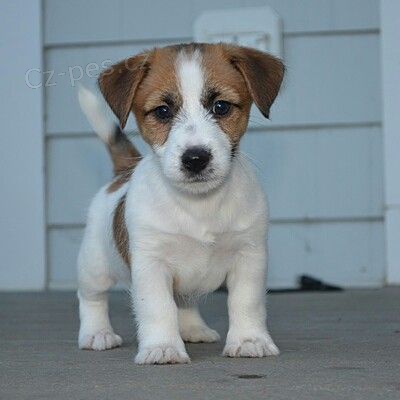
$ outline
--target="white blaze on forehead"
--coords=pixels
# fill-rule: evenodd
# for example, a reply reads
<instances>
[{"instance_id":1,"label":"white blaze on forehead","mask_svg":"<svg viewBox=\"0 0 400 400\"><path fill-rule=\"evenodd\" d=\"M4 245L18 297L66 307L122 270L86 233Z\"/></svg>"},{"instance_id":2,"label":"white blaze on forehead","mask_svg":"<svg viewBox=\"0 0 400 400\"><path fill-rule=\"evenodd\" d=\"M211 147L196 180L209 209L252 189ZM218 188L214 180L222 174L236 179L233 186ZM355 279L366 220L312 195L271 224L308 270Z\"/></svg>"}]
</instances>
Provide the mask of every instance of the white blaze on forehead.
<instances>
[{"instance_id":1,"label":"white blaze on forehead","mask_svg":"<svg viewBox=\"0 0 400 400\"><path fill-rule=\"evenodd\" d=\"M201 101L204 83L204 76L201 63L202 61L201 52L196 51L191 54L188 54L184 52L180 53L177 59L177 73L179 89L180 89L183 103L183 110L188 117L197 117L201 114L203 109Z\"/></svg>"},{"instance_id":2,"label":"white blaze on forehead","mask_svg":"<svg viewBox=\"0 0 400 400\"><path fill-rule=\"evenodd\" d=\"M193 193L206 193L220 185L228 174L231 166L231 145L228 137L215 120L205 108L202 103L207 71L203 69L202 52L196 51L191 53L183 51L178 54L175 64L175 72L178 88L182 101L182 105L173 123L167 139L163 146L156 150L160 156L164 174L169 178L179 187ZM212 157L206 172L206 181L189 184L187 175L182 167L182 156L186 150L195 146L200 146L205 148L211 153Z\"/></svg>"}]
</instances>

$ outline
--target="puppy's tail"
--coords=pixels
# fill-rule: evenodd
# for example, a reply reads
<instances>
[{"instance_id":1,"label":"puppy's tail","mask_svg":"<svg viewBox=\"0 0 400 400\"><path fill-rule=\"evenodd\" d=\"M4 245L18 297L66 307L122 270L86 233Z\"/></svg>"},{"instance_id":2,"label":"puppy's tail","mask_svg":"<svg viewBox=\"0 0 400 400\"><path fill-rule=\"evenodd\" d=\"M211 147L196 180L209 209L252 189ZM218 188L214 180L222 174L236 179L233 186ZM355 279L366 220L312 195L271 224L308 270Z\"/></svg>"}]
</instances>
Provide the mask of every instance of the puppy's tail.
<instances>
[{"instance_id":1,"label":"puppy's tail","mask_svg":"<svg viewBox=\"0 0 400 400\"><path fill-rule=\"evenodd\" d=\"M142 158L139 152L118 125L105 115L105 111L98 97L92 92L80 85L78 92L78 97L81 108L95 132L107 146L113 163L114 174L119 175L128 172L134 168Z\"/></svg>"}]
</instances>

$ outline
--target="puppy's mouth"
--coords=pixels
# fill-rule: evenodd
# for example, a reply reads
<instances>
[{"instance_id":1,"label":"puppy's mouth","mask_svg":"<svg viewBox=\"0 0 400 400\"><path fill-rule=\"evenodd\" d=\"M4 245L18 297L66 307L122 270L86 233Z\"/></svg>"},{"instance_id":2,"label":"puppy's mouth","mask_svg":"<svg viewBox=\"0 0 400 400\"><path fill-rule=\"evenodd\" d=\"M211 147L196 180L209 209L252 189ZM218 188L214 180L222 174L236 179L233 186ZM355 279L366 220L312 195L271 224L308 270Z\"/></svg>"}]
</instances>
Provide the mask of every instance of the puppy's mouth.
<instances>
[{"instance_id":1,"label":"puppy's mouth","mask_svg":"<svg viewBox=\"0 0 400 400\"><path fill-rule=\"evenodd\" d=\"M180 167L178 175L175 171L175 174L166 175L174 186L183 191L187 191L195 194L206 193L220 186L220 185L224 180L224 175L218 174L218 169L210 165L202 171L195 173L186 170Z\"/></svg>"},{"instance_id":2,"label":"puppy's mouth","mask_svg":"<svg viewBox=\"0 0 400 400\"><path fill-rule=\"evenodd\" d=\"M184 172L185 177L184 181L189 184L192 183L204 183L212 181L216 179L215 173L213 167L199 173L189 173L185 171L182 168L182 172Z\"/></svg>"}]
</instances>

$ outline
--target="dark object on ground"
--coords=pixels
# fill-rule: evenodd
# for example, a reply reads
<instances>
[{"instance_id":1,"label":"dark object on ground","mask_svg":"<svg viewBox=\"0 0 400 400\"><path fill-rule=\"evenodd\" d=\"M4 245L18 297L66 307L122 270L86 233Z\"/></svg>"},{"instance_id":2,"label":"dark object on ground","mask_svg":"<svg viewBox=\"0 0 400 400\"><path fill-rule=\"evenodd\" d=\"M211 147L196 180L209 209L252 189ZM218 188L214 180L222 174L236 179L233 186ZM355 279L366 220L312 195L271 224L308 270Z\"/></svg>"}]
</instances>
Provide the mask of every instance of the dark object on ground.
<instances>
[{"instance_id":1,"label":"dark object on ground","mask_svg":"<svg viewBox=\"0 0 400 400\"><path fill-rule=\"evenodd\" d=\"M301 275L299 279L299 284L300 284L299 288L281 289L272 289L267 292L272 293L287 293L306 292L310 292L321 291L326 292L339 291L343 291L343 288L334 285L328 284L322 281L310 276L306 275Z\"/></svg>"},{"instance_id":2,"label":"dark object on ground","mask_svg":"<svg viewBox=\"0 0 400 400\"><path fill-rule=\"evenodd\" d=\"M269 294L280 293L287 293L308 292L322 291L326 292L339 291L343 291L344 289L338 286L332 285L324 282L308 275L301 275L298 281L300 286L297 288L269 289L268 292ZM217 290L223 292L227 292L227 289L225 283Z\"/></svg>"},{"instance_id":3,"label":"dark object on ground","mask_svg":"<svg viewBox=\"0 0 400 400\"><path fill-rule=\"evenodd\" d=\"M302 275L299 280L300 282L301 288L300 286L300 291L341 291L344 290L340 287L328 284L323 282L324 281L319 280L307 275Z\"/></svg>"}]
</instances>

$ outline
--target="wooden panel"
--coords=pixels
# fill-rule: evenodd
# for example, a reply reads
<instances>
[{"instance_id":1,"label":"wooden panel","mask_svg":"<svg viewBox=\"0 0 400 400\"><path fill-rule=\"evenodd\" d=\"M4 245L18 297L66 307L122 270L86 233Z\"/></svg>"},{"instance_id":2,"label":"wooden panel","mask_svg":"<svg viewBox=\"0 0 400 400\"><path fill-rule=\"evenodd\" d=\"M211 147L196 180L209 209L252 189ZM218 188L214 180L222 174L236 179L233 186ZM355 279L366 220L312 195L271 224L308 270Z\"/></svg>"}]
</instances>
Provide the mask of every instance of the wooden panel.
<instances>
[{"instance_id":1,"label":"wooden panel","mask_svg":"<svg viewBox=\"0 0 400 400\"><path fill-rule=\"evenodd\" d=\"M33 67L41 68L42 59L41 0L28 1L17 0L10 2L0 2L0 51L1 55L0 72L0 89L1 97L0 118L1 124L0 147L0 176L1 188L0 207L1 211L0 224L1 261L0 274L0 290L42 290L45 285L45 225L44 216L45 210L43 166L44 162L43 139L43 113L42 90L30 88L24 79L26 72Z\"/></svg>"},{"instance_id":2,"label":"wooden panel","mask_svg":"<svg viewBox=\"0 0 400 400\"><path fill-rule=\"evenodd\" d=\"M338 36L295 37L284 40L284 59L287 69L283 89L271 111L271 119L272 125L288 125L365 122L381 120L380 70L379 65L379 35L344 35ZM260 123L264 121L258 112L256 122Z\"/></svg>"},{"instance_id":3,"label":"wooden panel","mask_svg":"<svg viewBox=\"0 0 400 400\"><path fill-rule=\"evenodd\" d=\"M345 287L377 287L383 285L384 267L384 261L383 222L362 222L357 223L290 224L273 224L270 228L269 248L270 254L268 281L268 288L281 288L296 287L298 278L302 274L308 274L331 283L341 285ZM76 260L82 235L82 229L51 229L49 236L49 246L50 284L51 288L76 287Z\"/></svg>"},{"instance_id":4,"label":"wooden panel","mask_svg":"<svg viewBox=\"0 0 400 400\"><path fill-rule=\"evenodd\" d=\"M63 0L46 0L44 4L45 16L45 44L80 43L102 41L165 39L166 38L188 38L192 36L193 23L197 16L205 10L252 6L262 6L267 4L274 8L282 17L285 33L371 29L379 28L379 0L305 0L298 2L291 0L220 0L216 3L210 0L197 1L177 0L168 4L161 0L154 0L150 2L135 2L131 0L115 0L111 2L106 0L71 0L67 2Z\"/></svg>"},{"instance_id":5,"label":"wooden panel","mask_svg":"<svg viewBox=\"0 0 400 400\"><path fill-rule=\"evenodd\" d=\"M271 218L278 219L364 217L383 216L382 159L382 138L379 128L349 128L347 129L326 129L297 131L277 131L273 133L252 132L245 135L241 148L244 153L248 155L254 164L269 199Z\"/></svg>"},{"instance_id":6,"label":"wooden panel","mask_svg":"<svg viewBox=\"0 0 400 400\"><path fill-rule=\"evenodd\" d=\"M47 176L48 198L48 205L47 222L51 224L80 223L85 222L87 209L94 194L106 183L112 178L112 165L104 145L94 134L92 138L73 139L69 138L49 140L47 147L47 162L48 172ZM138 137L134 142L143 154L147 150L147 145Z\"/></svg>"},{"instance_id":7,"label":"wooden panel","mask_svg":"<svg viewBox=\"0 0 400 400\"><path fill-rule=\"evenodd\" d=\"M269 287L282 288L295 286L300 275L306 273L330 283L350 287L357 287L380 286L384 283L384 245L383 222L355 222L351 223L289 224L271 225L269 244L270 254Z\"/></svg>"},{"instance_id":8,"label":"wooden panel","mask_svg":"<svg viewBox=\"0 0 400 400\"><path fill-rule=\"evenodd\" d=\"M383 216L382 186L381 136L378 129L351 129L340 131L321 130L296 132L290 131L280 131L272 133L256 132L249 133L245 136L242 149L253 161L259 174L260 179L269 197L271 218L278 219L371 217ZM111 177L111 165L103 144L94 135L93 138L84 138L50 139L48 146L48 222L52 224L81 223L85 221L86 210L92 196ZM136 136L135 143L144 154L148 148L141 139Z\"/></svg>"},{"instance_id":9,"label":"wooden panel","mask_svg":"<svg viewBox=\"0 0 400 400\"><path fill-rule=\"evenodd\" d=\"M77 99L77 94L78 84L80 83L97 92L97 79L99 72L113 63L143 51L148 46L140 45L123 45L119 46L91 47L58 49L46 51L46 67L47 71L54 71L54 75L45 89L46 103L47 125L47 134L61 133L82 132L91 132L91 129L85 117L80 109ZM136 126L132 117L127 129L132 129ZM45 74L44 79L49 78L50 74ZM98 70L95 70L97 64Z\"/></svg>"},{"instance_id":10,"label":"wooden panel","mask_svg":"<svg viewBox=\"0 0 400 400\"><path fill-rule=\"evenodd\" d=\"M287 74L283 90L271 112L271 121L264 119L258 111L253 112L249 124L254 127L285 125L355 123L381 121L381 110L379 70L379 35L339 35L341 36L301 37L292 37L285 40L284 46ZM96 77L91 78L84 71L91 62L100 65L104 62L110 63L141 51L143 46L122 46L90 47L55 49L46 51L46 69L55 71L51 84L56 83L46 88L47 134L82 132L90 129L78 105L76 98L76 87L71 84L71 75L74 80L83 74L82 82L89 87L96 87ZM128 129L134 129L135 125L132 120Z\"/></svg>"},{"instance_id":11,"label":"wooden panel","mask_svg":"<svg viewBox=\"0 0 400 400\"><path fill-rule=\"evenodd\" d=\"M386 238L386 243L387 280L388 284L400 284L400 187L399 183L400 161L400 137L399 133L400 121L399 105L400 101L400 82L398 77L400 62L400 48L397 43L400 35L399 15L400 11L400 1L391 1L381 1L381 12L382 28L381 39L382 43L381 60L383 68L382 75L383 109L384 167L385 208Z\"/></svg>"},{"instance_id":12,"label":"wooden panel","mask_svg":"<svg viewBox=\"0 0 400 400\"><path fill-rule=\"evenodd\" d=\"M48 258L49 274L49 287L53 289L69 289L76 288L77 276L77 258L83 234L83 229L70 229L50 229L48 235L49 260Z\"/></svg>"}]
</instances>

